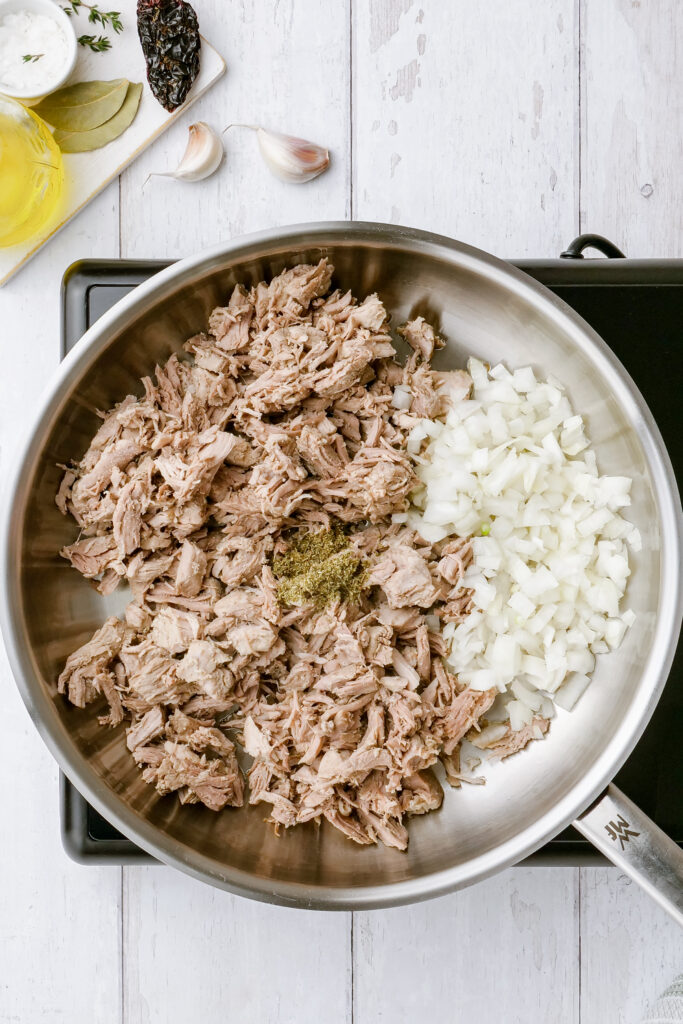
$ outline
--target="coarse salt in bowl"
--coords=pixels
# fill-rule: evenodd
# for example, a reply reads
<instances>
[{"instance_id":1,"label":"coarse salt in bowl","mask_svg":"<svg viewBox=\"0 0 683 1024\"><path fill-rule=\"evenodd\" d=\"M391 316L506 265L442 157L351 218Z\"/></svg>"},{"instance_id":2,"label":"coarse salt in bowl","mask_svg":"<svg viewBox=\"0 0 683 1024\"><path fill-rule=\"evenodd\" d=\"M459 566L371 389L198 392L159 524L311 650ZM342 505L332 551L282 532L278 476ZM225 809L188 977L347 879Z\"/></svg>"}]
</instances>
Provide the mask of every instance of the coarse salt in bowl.
<instances>
[{"instance_id":1,"label":"coarse salt in bowl","mask_svg":"<svg viewBox=\"0 0 683 1024\"><path fill-rule=\"evenodd\" d=\"M28 102L36 101L63 85L74 70L77 58L78 45L71 20L54 0L0 0L0 93ZM24 60L24 56L37 59Z\"/></svg>"}]
</instances>

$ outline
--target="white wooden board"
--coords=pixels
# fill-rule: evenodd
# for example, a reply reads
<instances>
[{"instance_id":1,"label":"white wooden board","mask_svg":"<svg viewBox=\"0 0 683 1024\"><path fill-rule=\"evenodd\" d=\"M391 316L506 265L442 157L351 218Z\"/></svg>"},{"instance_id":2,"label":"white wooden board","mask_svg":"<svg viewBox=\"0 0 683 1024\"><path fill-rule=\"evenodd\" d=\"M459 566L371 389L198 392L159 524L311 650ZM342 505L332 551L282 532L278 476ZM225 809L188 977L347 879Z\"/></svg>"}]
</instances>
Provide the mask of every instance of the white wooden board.
<instances>
[{"instance_id":1,"label":"white wooden board","mask_svg":"<svg viewBox=\"0 0 683 1024\"><path fill-rule=\"evenodd\" d=\"M521 868L510 870L475 887L435 901L380 913L358 913L354 915L354 1024L413 1024L418 1021L460 1024L575 1024L578 1020L579 992L578 959L579 949L577 872L567 868Z\"/></svg>"},{"instance_id":2,"label":"white wooden board","mask_svg":"<svg viewBox=\"0 0 683 1024\"><path fill-rule=\"evenodd\" d=\"M648 1008L683 970L683 930L633 882L614 868L588 868L580 870L580 918L581 940L580 973L580 1024L640 1024ZM665 1018L649 1024L670 1024Z\"/></svg>"},{"instance_id":3,"label":"white wooden board","mask_svg":"<svg viewBox=\"0 0 683 1024\"><path fill-rule=\"evenodd\" d=\"M129 258L165 257L179 258L238 235L281 224L330 219L344 219L350 215L350 79L348 6L326 0L227 3L216 0L201 7L201 23L206 33L219 42L230 69L224 80L200 101L196 115L219 130L231 123L261 124L266 128L307 138L328 147L332 163L325 175L303 185L292 185L275 178L260 157L255 134L247 129L232 129L224 135L225 159L217 174L198 184L153 177L142 190L148 171L173 166L184 127L180 125L157 140L141 160L136 161L123 175L121 192L122 256ZM182 216L168 216L169 205L185 211Z\"/></svg>"},{"instance_id":4,"label":"white wooden board","mask_svg":"<svg viewBox=\"0 0 683 1024\"><path fill-rule=\"evenodd\" d=\"M683 256L683 17L681 1L661 0L581 0L582 45L581 50L581 230L606 234L630 257Z\"/></svg>"},{"instance_id":5,"label":"white wooden board","mask_svg":"<svg viewBox=\"0 0 683 1024\"><path fill-rule=\"evenodd\" d=\"M120 1024L120 965L122 956L121 867L103 867L87 870L67 859L59 841L58 768L29 718L2 650L0 654L0 714L6 733L0 748L0 774L7 781L0 794L0 813L3 823L0 851L0 1024ZM85 253L118 254L118 186L115 182L96 197L86 215L68 224L55 244L40 251L26 275L20 275L0 292L0 346L8 367L0 376L0 506L5 499L3 486L20 424L23 429L28 413L59 361L59 284L64 268Z\"/></svg>"},{"instance_id":6,"label":"white wooden board","mask_svg":"<svg viewBox=\"0 0 683 1024\"><path fill-rule=\"evenodd\" d=\"M184 104L170 115L155 99L147 83L145 64L137 34L135 0L117 0L116 6L121 12L124 30L116 36L111 30L101 29L112 41L112 49L98 54L84 47L79 47L78 63L68 84L85 80L123 78L144 84L140 105L134 121L123 134L102 148L91 153L64 154L65 186L63 198L54 216L37 237L23 243L0 249L0 288L15 273L74 216L78 213L110 182L115 178L153 141L162 133L225 72L225 63L220 54L202 37L200 72ZM84 14L72 18L78 35L92 31ZM172 169L173 163L158 169Z\"/></svg>"},{"instance_id":7,"label":"white wooden board","mask_svg":"<svg viewBox=\"0 0 683 1024\"><path fill-rule=\"evenodd\" d=\"M683 5L660 0L489 0L488 4L437 0L194 0L203 32L225 56L231 71L76 218L0 294L0 489L16 437L59 359L59 282L68 263L86 256L182 256L239 233L274 224L346 216L396 220L461 236L502 255L554 255L580 227L615 233L633 255L681 255L681 96ZM295 912L232 898L164 868L85 868L70 863L58 844L57 768L27 718L4 658L0 658L0 713L4 725L0 756L0 819L5 827L0 857L0 1024L174 1024L181 1021L310 1024L442 1021L446 1024L635 1024L683 966L683 939L666 915L613 868L515 869L464 892L410 908L351 915ZM141 191L147 173L170 168L181 153L190 118L221 127L231 121L255 121L329 145L333 164L327 174L302 188L282 185L260 164L254 138L247 133L226 135L226 162L216 176L195 185L155 178ZM412 60L420 64L410 102L407 97ZM628 116L628 132L614 114L621 100ZM544 91L536 127L534 82ZM551 166L558 172L554 191L545 185ZM655 192L647 199L638 189L650 181Z\"/></svg>"},{"instance_id":8,"label":"white wooden board","mask_svg":"<svg viewBox=\"0 0 683 1024\"><path fill-rule=\"evenodd\" d=\"M485 3L447 2L412 3L408 0L354 4L353 150L354 154L353 217L380 220L433 230L508 257L556 257L577 232L578 163L578 98L577 7L573 0L555 0L547 4L523 0L489 0Z\"/></svg>"},{"instance_id":9,"label":"white wooden board","mask_svg":"<svg viewBox=\"0 0 683 1024\"><path fill-rule=\"evenodd\" d=\"M163 867L124 869L124 945L138 953L128 956L124 965L124 1022L166 1024L184 1021L210 1024L344 1024L351 1020L351 914L294 910L262 904L229 895Z\"/></svg>"}]
</instances>

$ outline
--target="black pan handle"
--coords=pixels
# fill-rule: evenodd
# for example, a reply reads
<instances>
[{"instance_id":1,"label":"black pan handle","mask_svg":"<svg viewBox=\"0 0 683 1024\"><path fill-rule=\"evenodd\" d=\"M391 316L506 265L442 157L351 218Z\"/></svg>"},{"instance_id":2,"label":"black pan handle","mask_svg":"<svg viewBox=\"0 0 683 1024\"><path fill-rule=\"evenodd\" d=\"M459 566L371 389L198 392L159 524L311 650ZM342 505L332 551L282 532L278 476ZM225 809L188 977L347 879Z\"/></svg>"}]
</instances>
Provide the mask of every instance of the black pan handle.
<instances>
[{"instance_id":1,"label":"black pan handle","mask_svg":"<svg viewBox=\"0 0 683 1024\"><path fill-rule=\"evenodd\" d=\"M604 254L607 258L625 258L625 254L613 243L609 240L601 235L587 233L589 234L581 234L572 241L565 251L560 254L562 259L583 259L583 251L587 248L593 248L598 250Z\"/></svg>"}]
</instances>

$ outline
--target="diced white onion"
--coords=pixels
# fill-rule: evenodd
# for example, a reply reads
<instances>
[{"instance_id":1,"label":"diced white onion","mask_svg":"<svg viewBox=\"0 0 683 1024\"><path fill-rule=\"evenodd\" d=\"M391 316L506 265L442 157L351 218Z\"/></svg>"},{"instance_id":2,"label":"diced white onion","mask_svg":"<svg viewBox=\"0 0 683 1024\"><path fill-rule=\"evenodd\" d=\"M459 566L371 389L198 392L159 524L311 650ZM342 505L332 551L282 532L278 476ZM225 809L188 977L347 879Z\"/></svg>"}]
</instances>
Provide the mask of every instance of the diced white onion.
<instances>
[{"instance_id":1,"label":"diced white onion","mask_svg":"<svg viewBox=\"0 0 683 1024\"><path fill-rule=\"evenodd\" d=\"M590 677L584 674L578 673L572 673L554 695L554 701L556 705L567 711L571 711L580 697L588 686L590 682Z\"/></svg>"},{"instance_id":2,"label":"diced white onion","mask_svg":"<svg viewBox=\"0 0 683 1024\"><path fill-rule=\"evenodd\" d=\"M507 708L509 713L510 723L510 728L514 731L518 731L526 725L531 724L533 717L532 711L524 704L518 700L508 701Z\"/></svg>"},{"instance_id":3,"label":"diced white onion","mask_svg":"<svg viewBox=\"0 0 683 1024\"><path fill-rule=\"evenodd\" d=\"M479 734L469 737L471 743L480 749L484 749L501 739L507 734L508 725L496 723L488 725L483 728Z\"/></svg>"},{"instance_id":4,"label":"diced white onion","mask_svg":"<svg viewBox=\"0 0 683 1024\"><path fill-rule=\"evenodd\" d=\"M448 664L462 682L478 690L497 688L501 695L491 713L508 719L513 731L531 723L535 714L551 717L554 703L566 710L572 708L589 683L596 656L617 648L635 617L631 610L619 610L630 574L628 547L637 552L643 546L639 531L620 514L630 503L631 479L625 476L599 476L594 452L588 446L583 418L574 414L561 384L553 379L538 382L530 366L510 371L501 363L491 370L474 358L467 365L475 386L470 398L454 399L445 421L419 420L410 432L408 444L420 482L407 517L393 516L394 522L406 522L432 544L451 535L473 537L473 561L461 584L472 590L474 609L463 623L444 625ZM504 734L495 717L473 742L483 748ZM403 403L404 385L395 389L393 402Z\"/></svg>"}]
</instances>

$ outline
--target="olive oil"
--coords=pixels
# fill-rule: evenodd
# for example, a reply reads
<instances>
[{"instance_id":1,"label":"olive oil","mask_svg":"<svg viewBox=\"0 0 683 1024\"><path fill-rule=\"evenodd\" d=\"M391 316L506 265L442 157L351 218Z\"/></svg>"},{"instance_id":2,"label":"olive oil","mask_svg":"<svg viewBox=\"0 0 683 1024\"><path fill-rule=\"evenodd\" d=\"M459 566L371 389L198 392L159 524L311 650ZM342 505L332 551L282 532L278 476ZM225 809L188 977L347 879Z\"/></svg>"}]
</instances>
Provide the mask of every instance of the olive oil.
<instances>
[{"instance_id":1,"label":"olive oil","mask_svg":"<svg viewBox=\"0 0 683 1024\"><path fill-rule=\"evenodd\" d=\"M59 205L64 185L64 173L61 153L45 123L29 109L7 97L0 95L0 246L9 246L31 239L52 219Z\"/></svg>"}]
</instances>

